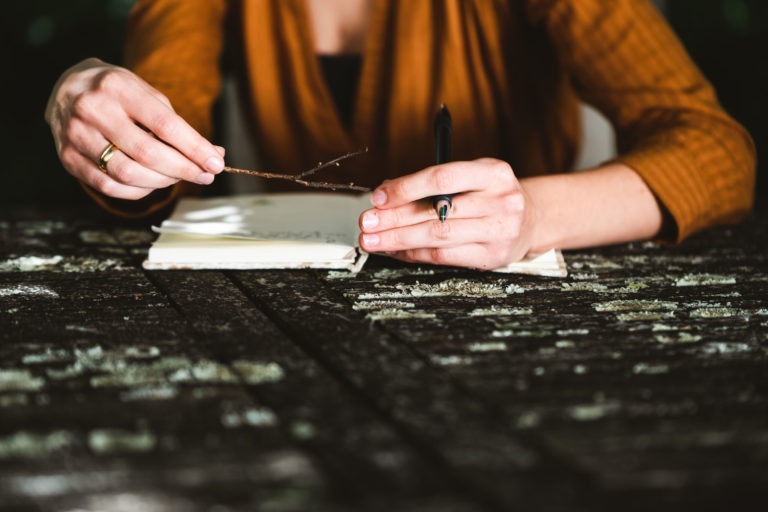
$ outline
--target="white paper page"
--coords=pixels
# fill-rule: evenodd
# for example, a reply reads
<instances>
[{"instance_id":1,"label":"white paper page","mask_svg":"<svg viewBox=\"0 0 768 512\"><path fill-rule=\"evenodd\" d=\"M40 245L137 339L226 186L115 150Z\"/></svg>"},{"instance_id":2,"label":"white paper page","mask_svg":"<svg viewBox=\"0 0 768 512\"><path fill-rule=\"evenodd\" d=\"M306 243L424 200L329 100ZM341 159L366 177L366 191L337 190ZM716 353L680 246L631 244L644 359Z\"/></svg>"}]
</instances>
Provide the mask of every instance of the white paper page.
<instances>
[{"instance_id":1,"label":"white paper page","mask_svg":"<svg viewBox=\"0 0 768 512\"><path fill-rule=\"evenodd\" d=\"M170 217L154 230L161 233L194 234L221 237L327 243L355 247L357 243L359 214L371 204L368 195L356 196L328 193L262 194L203 199L191 198L182 199Z\"/></svg>"},{"instance_id":2,"label":"white paper page","mask_svg":"<svg viewBox=\"0 0 768 512\"><path fill-rule=\"evenodd\" d=\"M159 239L150 249L148 257L150 261L179 264L184 263L221 265L235 263L244 265L266 263L294 263L324 261L346 261L355 260L356 250L349 246L341 244L331 244L307 242L270 241L169 233L161 233Z\"/></svg>"},{"instance_id":3,"label":"white paper page","mask_svg":"<svg viewBox=\"0 0 768 512\"><path fill-rule=\"evenodd\" d=\"M511 273L515 273L553 277L567 277L567 268L561 251L556 249L552 249L541 254L529 254L523 260L495 269L494 272Z\"/></svg>"}]
</instances>

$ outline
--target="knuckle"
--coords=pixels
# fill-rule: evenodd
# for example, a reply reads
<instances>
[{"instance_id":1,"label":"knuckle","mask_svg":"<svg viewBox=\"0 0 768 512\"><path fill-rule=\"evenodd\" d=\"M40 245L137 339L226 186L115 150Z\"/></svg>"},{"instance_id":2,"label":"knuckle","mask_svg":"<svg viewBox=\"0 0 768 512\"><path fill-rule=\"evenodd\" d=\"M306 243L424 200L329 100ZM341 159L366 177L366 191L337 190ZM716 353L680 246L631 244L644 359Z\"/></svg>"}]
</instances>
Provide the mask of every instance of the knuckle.
<instances>
[{"instance_id":1,"label":"knuckle","mask_svg":"<svg viewBox=\"0 0 768 512\"><path fill-rule=\"evenodd\" d=\"M84 122L73 119L68 123L67 123L63 131L63 142L81 147L85 146L86 136L87 131Z\"/></svg>"},{"instance_id":2,"label":"knuckle","mask_svg":"<svg viewBox=\"0 0 768 512\"><path fill-rule=\"evenodd\" d=\"M114 179L122 183L131 184L135 182L136 174L135 169L126 161L122 161L122 160L114 163L110 172Z\"/></svg>"},{"instance_id":3,"label":"knuckle","mask_svg":"<svg viewBox=\"0 0 768 512\"><path fill-rule=\"evenodd\" d=\"M404 221L403 213L399 208L395 208L395 209L390 210L392 217L392 221L394 226L400 226Z\"/></svg>"},{"instance_id":4,"label":"knuckle","mask_svg":"<svg viewBox=\"0 0 768 512\"><path fill-rule=\"evenodd\" d=\"M430 258L433 263L443 265L448 264L450 261L449 252L443 248L431 248L430 251Z\"/></svg>"},{"instance_id":5,"label":"knuckle","mask_svg":"<svg viewBox=\"0 0 768 512\"><path fill-rule=\"evenodd\" d=\"M453 174L449 172L444 168L440 168L433 171L431 179L434 190L442 192L449 192L453 191L455 180Z\"/></svg>"},{"instance_id":6,"label":"knuckle","mask_svg":"<svg viewBox=\"0 0 768 512\"><path fill-rule=\"evenodd\" d=\"M451 232L451 222L443 222L439 220L435 220L430 223L430 233L433 238L439 240L445 240L450 238Z\"/></svg>"},{"instance_id":7,"label":"knuckle","mask_svg":"<svg viewBox=\"0 0 768 512\"><path fill-rule=\"evenodd\" d=\"M121 90L124 79L121 72L115 68L109 68L97 74L94 79L95 83L93 89L98 92L110 95L117 93Z\"/></svg>"},{"instance_id":8,"label":"knuckle","mask_svg":"<svg viewBox=\"0 0 768 512\"><path fill-rule=\"evenodd\" d=\"M419 253L415 250L404 250L400 252L401 259L407 262L420 262Z\"/></svg>"},{"instance_id":9,"label":"knuckle","mask_svg":"<svg viewBox=\"0 0 768 512\"><path fill-rule=\"evenodd\" d=\"M508 163L502 160L494 160L489 163L489 171L491 172L494 179L507 186L515 183L516 179L511 167Z\"/></svg>"},{"instance_id":10,"label":"knuckle","mask_svg":"<svg viewBox=\"0 0 768 512\"><path fill-rule=\"evenodd\" d=\"M79 154L75 149L70 146L66 145L62 147L59 157L63 165L67 170L71 172L76 168Z\"/></svg>"},{"instance_id":11,"label":"knuckle","mask_svg":"<svg viewBox=\"0 0 768 512\"><path fill-rule=\"evenodd\" d=\"M390 251L390 255L394 256L399 260L407 262L412 261L410 258L410 251L408 250L401 250L397 251Z\"/></svg>"},{"instance_id":12,"label":"knuckle","mask_svg":"<svg viewBox=\"0 0 768 512\"><path fill-rule=\"evenodd\" d=\"M94 81L90 89L82 94L86 98L90 98L97 102L101 102L105 98L111 98L116 101L122 96L126 86L124 77L122 73L115 69L108 69L99 73L94 77Z\"/></svg>"},{"instance_id":13,"label":"knuckle","mask_svg":"<svg viewBox=\"0 0 768 512\"><path fill-rule=\"evenodd\" d=\"M396 198L400 198L407 197L407 192L408 192L406 184L403 180L398 180L390 182L387 187L390 196Z\"/></svg>"},{"instance_id":14,"label":"knuckle","mask_svg":"<svg viewBox=\"0 0 768 512\"><path fill-rule=\"evenodd\" d=\"M381 238L384 245L393 247L397 249L405 246L401 230L395 229L387 233L382 233Z\"/></svg>"},{"instance_id":15,"label":"knuckle","mask_svg":"<svg viewBox=\"0 0 768 512\"><path fill-rule=\"evenodd\" d=\"M84 92L73 99L71 107L72 116L76 118L85 119L90 119L95 117L98 110L98 105L99 101L94 93L90 92Z\"/></svg>"},{"instance_id":16,"label":"knuckle","mask_svg":"<svg viewBox=\"0 0 768 512\"><path fill-rule=\"evenodd\" d=\"M165 172L169 175L175 178L177 177L186 181L196 182L201 174L200 168L190 166L183 169L180 173L172 169L167 169Z\"/></svg>"},{"instance_id":17,"label":"knuckle","mask_svg":"<svg viewBox=\"0 0 768 512\"><path fill-rule=\"evenodd\" d=\"M493 167L497 172L506 174L510 175L514 175L511 167L508 162L498 159L493 159Z\"/></svg>"},{"instance_id":18,"label":"knuckle","mask_svg":"<svg viewBox=\"0 0 768 512\"><path fill-rule=\"evenodd\" d=\"M400 219L400 215L397 208L389 210L384 210L377 212L381 223L381 227L392 226L399 226Z\"/></svg>"},{"instance_id":19,"label":"knuckle","mask_svg":"<svg viewBox=\"0 0 768 512\"><path fill-rule=\"evenodd\" d=\"M157 94L160 101L169 107L173 106L168 96L159 91L156 91Z\"/></svg>"},{"instance_id":20,"label":"knuckle","mask_svg":"<svg viewBox=\"0 0 768 512\"><path fill-rule=\"evenodd\" d=\"M94 180L94 184L95 188L107 196L119 198L125 198L120 195L121 187L115 182L102 175L98 175L98 177Z\"/></svg>"},{"instance_id":21,"label":"knuckle","mask_svg":"<svg viewBox=\"0 0 768 512\"><path fill-rule=\"evenodd\" d=\"M61 133L62 142L65 144L70 144L74 143L80 139L80 130L75 122L68 122Z\"/></svg>"},{"instance_id":22,"label":"knuckle","mask_svg":"<svg viewBox=\"0 0 768 512\"><path fill-rule=\"evenodd\" d=\"M169 111L164 111L156 114L151 121L151 131L161 139L168 141L174 138L174 135L179 131L179 123L177 117Z\"/></svg>"},{"instance_id":23,"label":"knuckle","mask_svg":"<svg viewBox=\"0 0 768 512\"><path fill-rule=\"evenodd\" d=\"M137 162L146 163L152 162L155 160L157 153L155 146L147 141L139 141L130 148L130 154Z\"/></svg>"},{"instance_id":24,"label":"knuckle","mask_svg":"<svg viewBox=\"0 0 768 512\"><path fill-rule=\"evenodd\" d=\"M520 194L505 194L501 197L502 209L506 214L517 214L524 209L524 197Z\"/></svg>"}]
</instances>

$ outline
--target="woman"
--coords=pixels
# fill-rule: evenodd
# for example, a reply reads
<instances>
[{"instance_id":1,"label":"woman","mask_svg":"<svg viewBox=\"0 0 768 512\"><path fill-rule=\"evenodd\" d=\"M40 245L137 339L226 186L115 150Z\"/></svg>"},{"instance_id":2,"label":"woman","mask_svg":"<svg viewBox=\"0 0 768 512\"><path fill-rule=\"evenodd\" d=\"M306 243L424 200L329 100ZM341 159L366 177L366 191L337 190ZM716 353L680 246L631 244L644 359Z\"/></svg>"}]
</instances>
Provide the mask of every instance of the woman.
<instances>
[{"instance_id":1,"label":"woman","mask_svg":"<svg viewBox=\"0 0 768 512\"><path fill-rule=\"evenodd\" d=\"M549 247L577 248L659 237L678 241L703 228L743 218L751 210L756 156L749 134L720 108L714 93L655 8L646 0L448 0L436 3L430 0L138 0L129 23L126 59L131 72L91 58L66 71L55 87L46 113L63 164L103 206L128 216L151 213L197 185L208 185L224 167L224 150L210 143L212 106L220 89L219 65L226 35L246 92L257 145L270 170L297 172L345 152L368 145L370 153L359 165L345 165L333 178L374 185L373 207L360 215L361 247L405 260L492 269ZM578 100L596 106L614 124L619 152L616 159L584 172L570 173L578 137ZM453 122L453 162L433 167L432 116L441 102L450 106ZM455 193L449 220L440 222L426 197ZM329 66L345 61L348 93L334 96Z\"/></svg>"}]
</instances>

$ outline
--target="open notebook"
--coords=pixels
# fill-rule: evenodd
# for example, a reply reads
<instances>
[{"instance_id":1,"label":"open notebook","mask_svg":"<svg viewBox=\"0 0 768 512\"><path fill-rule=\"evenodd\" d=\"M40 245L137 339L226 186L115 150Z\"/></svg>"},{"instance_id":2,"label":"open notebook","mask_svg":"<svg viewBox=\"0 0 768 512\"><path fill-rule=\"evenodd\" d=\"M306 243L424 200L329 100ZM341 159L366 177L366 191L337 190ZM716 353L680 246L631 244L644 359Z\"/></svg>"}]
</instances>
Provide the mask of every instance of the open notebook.
<instances>
[{"instance_id":1,"label":"open notebook","mask_svg":"<svg viewBox=\"0 0 768 512\"><path fill-rule=\"evenodd\" d=\"M160 234L151 247L143 266L148 269L248 269L271 268L319 268L360 270L369 255L357 246L359 231L357 221L360 213L371 206L369 195L350 195L320 192L308 192L293 194L264 194L209 198L184 198L179 201L172 215L159 226L152 229ZM500 272L511 272L560 277L568 274L560 251L552 250L496 270Z\"/></svg>"}]
</instances>

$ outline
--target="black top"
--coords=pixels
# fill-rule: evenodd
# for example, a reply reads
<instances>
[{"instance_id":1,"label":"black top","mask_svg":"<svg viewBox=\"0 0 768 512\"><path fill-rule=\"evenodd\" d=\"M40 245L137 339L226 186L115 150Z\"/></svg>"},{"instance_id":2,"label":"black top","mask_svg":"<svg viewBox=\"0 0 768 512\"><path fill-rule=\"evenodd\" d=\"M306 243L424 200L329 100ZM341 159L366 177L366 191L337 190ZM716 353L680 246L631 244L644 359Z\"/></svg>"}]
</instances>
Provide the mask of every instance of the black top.
<instances>
[{"instance_id":1,"label":"black top","mask_svg":"<svg viewBox=\"0 0 768 512\"><path fill-rule=\"evenodd\" d=\"M319 55L319 61L323 75L343 124L346 128L350 128L354 113L354 107L362 62L362 56L355 54L345 54L341 55Z\"/></svg>"}]
</instances>

